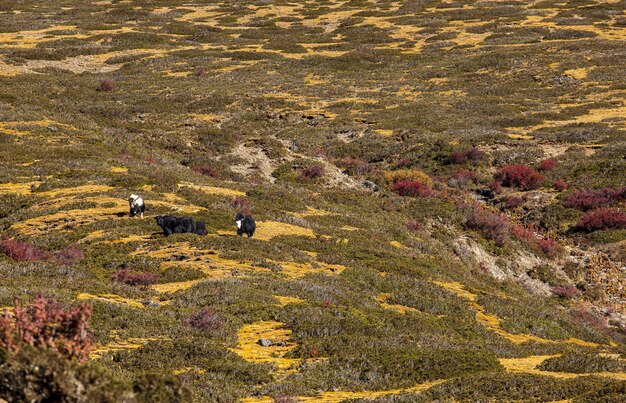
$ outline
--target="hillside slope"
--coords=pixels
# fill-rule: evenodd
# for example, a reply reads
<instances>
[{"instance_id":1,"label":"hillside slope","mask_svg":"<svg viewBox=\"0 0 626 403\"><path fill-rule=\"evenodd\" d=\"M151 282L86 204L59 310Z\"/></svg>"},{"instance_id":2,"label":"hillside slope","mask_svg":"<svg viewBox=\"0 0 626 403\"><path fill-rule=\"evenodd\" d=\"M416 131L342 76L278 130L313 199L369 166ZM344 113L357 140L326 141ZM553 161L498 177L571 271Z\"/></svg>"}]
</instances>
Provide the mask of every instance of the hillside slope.
<instances>
[{"instance_id":1,"label":"hillside slope","mask_svg":"<svg viewBox=\"0 0 626 403\"><path fill-rule=\"evenodd\" d=\"M40 292L68 306L86 302L93 306L92 331L96 345L89 360L126 384L148 373L185 385L194 401L338 401L356 399L385 401L568 400L593 401L626 399L624 283L626 201L626 71L626 1L612 1L323 1L177 2L172 0L75 2L65 0L0 2L0 307L11 307L14 296L29 302ZM190 216L206 223L209 235L160 235L154 215ZM250 211L258 223L254 238L237 237L234 217L238 210ZM139 192L147 203L146 219L129 218L127 197Z\"/></svg>"}]
</instances>

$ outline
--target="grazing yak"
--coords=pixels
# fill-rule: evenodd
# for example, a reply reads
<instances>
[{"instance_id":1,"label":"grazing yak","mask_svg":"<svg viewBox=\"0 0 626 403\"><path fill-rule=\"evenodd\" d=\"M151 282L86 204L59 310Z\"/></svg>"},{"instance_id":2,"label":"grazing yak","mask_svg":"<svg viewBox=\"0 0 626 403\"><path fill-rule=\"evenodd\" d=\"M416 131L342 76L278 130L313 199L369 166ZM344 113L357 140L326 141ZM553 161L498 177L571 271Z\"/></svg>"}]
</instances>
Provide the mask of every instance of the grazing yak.
<instances>
[{"instance_id":1,"label":"grazing yak","mask_svg":"<svg viewBox=\"0 0 626 403\"><path fill-rule=\"evenodd\" d=\"M237 234L242 237L244 233L248 235L248 237L252 237L256 229L256 224L254 219L249 215L245 215L242 213L237 213L235 220L237 227Z\"/></svg>"},{"instance_id":2,"label":"grazing yak","mask_svg":"<svg viewBox=\"0 0 626 403\"><path fill-rule=\"evenodd\" d=\"M188 217L160 216L155 217L157 224L162 228L164 236L168 236L174 233L192 233L200 235L207 235L207 230L205 224L202 222L193 220L192 218Z\"/></svg>"},{"instance_id":3,"label":"grazing yak","mask_svg":"<svg viewBox=\"0 0 626 403\"><path fill-rule=\"evenodd\" d=\"M128 201L129 201L130 211L130 217L134 217L138 215L139 215L142 219L145 211L145 204L143 198L139 195L131 194Z\"/></svg>"}]
</instances>

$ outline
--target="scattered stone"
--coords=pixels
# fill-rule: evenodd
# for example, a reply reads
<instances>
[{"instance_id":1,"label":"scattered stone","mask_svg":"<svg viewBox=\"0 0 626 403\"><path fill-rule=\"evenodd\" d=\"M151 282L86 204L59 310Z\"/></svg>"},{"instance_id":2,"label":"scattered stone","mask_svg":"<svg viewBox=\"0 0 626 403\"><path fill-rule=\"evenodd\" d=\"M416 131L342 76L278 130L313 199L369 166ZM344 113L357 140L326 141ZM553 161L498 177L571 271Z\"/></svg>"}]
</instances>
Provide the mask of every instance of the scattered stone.
<instances>
[{"instance_id":1,"label":"scattered stone","mask_svg":"<svg viewBox=\"0 0 626 403\"><path fill-rule=\"evenodd\" d=\"M161 306L161 304L157 302L150 300L142 300L141 302L144 306L153 308L157 308Z\"/></svg>"},{"instance_id":2,"label":"scattered stone","mask_svg":"<svg viewBox=\"0 0 626 403\"><path fill-rule=\"evenodd\" d=\"M378 185L377 185L373 182L369 180L365 180L364 182L363 180L363 186L368 189L374 192L378 192L380 189Z\"/></svg>"},{"instance_id":3,"label":"scattered stone","mask_svg":"<svg viewBox=\"0 0 626 403\"><path fill-rule=\"evenodd\" d=\"M268 339L259 339L256 343L263 347L269 347L273 345L272 341Z\"/></svg>"}]
</instances>

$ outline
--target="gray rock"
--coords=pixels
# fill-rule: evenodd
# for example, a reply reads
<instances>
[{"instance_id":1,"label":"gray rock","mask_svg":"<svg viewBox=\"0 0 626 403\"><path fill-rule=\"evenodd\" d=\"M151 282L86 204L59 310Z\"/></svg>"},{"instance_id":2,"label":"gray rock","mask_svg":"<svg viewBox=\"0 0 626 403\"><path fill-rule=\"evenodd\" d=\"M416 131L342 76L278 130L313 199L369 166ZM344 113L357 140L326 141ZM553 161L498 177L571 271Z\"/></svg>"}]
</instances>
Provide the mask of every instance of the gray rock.
<instances>
[{"instance_id":1,"label":"gray rock","mask_svg":"<svg viewBox=\"0 0 626 403\"><path fill-rule=\"evenodd\" d=\"M257 344L261 345L263 347L268 347L273 345L272 341L268 339L259 339L257 342Z\"/></svg>"}]
</instances>

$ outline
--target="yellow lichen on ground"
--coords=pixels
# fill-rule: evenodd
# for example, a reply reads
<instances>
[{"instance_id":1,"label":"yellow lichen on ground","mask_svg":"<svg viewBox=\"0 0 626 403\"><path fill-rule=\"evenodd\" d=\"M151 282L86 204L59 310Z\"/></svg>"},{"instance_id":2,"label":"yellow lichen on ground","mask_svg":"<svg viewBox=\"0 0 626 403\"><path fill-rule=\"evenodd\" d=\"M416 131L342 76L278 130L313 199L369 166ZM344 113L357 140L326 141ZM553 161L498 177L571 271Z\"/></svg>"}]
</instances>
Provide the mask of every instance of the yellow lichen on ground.
<instances>
[{"instance_id":1,"label":"yellow lichen on ground","mask_svg":"<svg viewBox=\"0 0 626 403\"><path fill-rule=\"evenodd\" d=\"M391 295L390 293L384 293L379 295L375 298L380 304L382 308L394 311L401 314L412 313L420 313L422 312L414 308L403 305L395 304L390 304L386 302Z\"/></svg>"},{"instance_id":2,"label":"yellow lichen on ground","mask_svg":"<svg viewBox=\"0 0 626 403\"><path fill-rule=\"evenodd\" d=\"M360 230L360 228L349 226L343 226L339 228L346 231L355 231Z\"/></svg>"},{"instance_id":3,"label":"yellow lichen on ground","mask_svg":"<svg viewBox=\"0 0 626 403\"><path fill-rule=\"evenodd\" d=\"M373 131L376 133L385 136L390 136L395 132L391 129L377 129Z\"/></svg>"},{"instance_id":4,"label":"yellow lichen on ground","mask_svg":"<svg viewBox=\"0 0 626 403\"><path fill-rule=\"evenodd\" d=\"M190 183L185 182L180 184L179 183L179 187L185 187L201 191L208 194L214 195L229 196L229 197L244 196L247 194L244 192L232 189L212 186L206 185L198 185Z\"/></svg>"},{"instance_id":5,"label":"yellow lichen on ground","mask_svg":"<svg viewBox=\"0 0 626 403\"><path fill-rule=\"evenodd\" d=\"M406 247L401 243L397 241L390 241L389 244L394 247L400 249L402 249Z\"/></svg>"},{"instance_id":6,"label":"yellow lichen on ground","mask_svg":"<svg viewBox=\"0 0 626 403\"><path fill-rule=\"evenodd\" d=\"M192 287L196 284L200 282L205 280L203 277L202 279L198 279L180 282L160 284L153 285L149 288L159 293L172 293L188 289Z\"/></svg>"},{"instance_id":7,"label":"yellow lichen on ground","mask_svg":"<svg viewBox=\"0 0 626 403\"><path fill-rule=\"evenodd\" d=\"M257 221L257 228L254 237L259 240L268 241L275 237L282 236L304 236L314 238L316 234L309 228L301 227L296 225L275 221Z\"/></svg>"},{"instance_id":8,"label":"yellow lichen on ground","mask_svg":"<svg viewBox=\"0 0 626 403\"><path fill-rule=\"evenodd\" d=\"M138 349L142 347L148 343L152 341L164 340L164 337L151 337L149 338L131 338L121 341L115 341L105 345L100 345L93 349L89 355L90 359L97 359L102 358L106 354L112 352L122 351L129 350Z\"/></svg>"},{"instance_id":9,"label":"yellow lichen on ground","mask_svg":"<svg viewBox=\"0 0 626 403\"><path fill-rule=\"evenodd\" d=\"M512 139L521 140L534 140L534 136L527 135L521 134L516 134L510 133L506 136Z\"/></svg>"},{"instance_id":10,"label":"yellow lichen on ground","mask_svg":"<svg viewBox=\"0 0 626 403\"><path fill-rule=\"evenodd\" d=\"M275 368L274 373L279 376L285 375L290 372L295 372L293 367L302 360L293 358L283 358L287 353L293 349L296 345L290 338L292 331L284 327L284 323L273 321L262 321L244 325L240 330L238 334L238 345L230 350L249 362L262 363L269 363L273 364ZM259 339L267 339L271 341L272 345L268 347L264 347L257 343Z\"/></svg>"},{"instance_id":11,"label":"yellow lichen on ground","mask_svg":"<svg viewBox=\"0 0 626 403\"><path fill-rule=\"evenodd\" d=\"M31 188L38 186L43 182L33 181L34 182L16 183L6 183L0 184L0 195L28 195L32 193Z\"/></svg>"},{"instance_id":12,"label":"yellow lichen on ground","mask_svg":"<svg viewBox=\"0 0 626 403\"><path fill-rule=\"evenodd\" d=\"M298 402L304 403L310 402L338 403L346 400L355 399L363 399L370 400L382 397L403 394L418 394L444 382L444 380L439 380L422 383L405 389L397 389L381 391L344 392L340 391L334 392L324 392L319 395L312 397L298 397Z\"/></svg>"},{"instance_id":13,"label":"yellow lichen on ground","mask_svg":"<svg viewBox=\"0 0 626 403\"><path fill-rule=\"evenodd\" d=\"M117 295L113 294L107 294L95 295L87 293L82 293L77 296L77 300L93 300L111 303L124 305L129 306L135 308L144 309L145 307L143 304L137 301Z\"/></svg>"},{"instance_id":14,"label":"yellow lichen on ground","mask_svg":"<svg viewBox=\"0 0 626 403\"><path fill-rule=\"evenodd\" d=\"M273 295L274 298L276 298L281 306L285 306L289 304L294 304L306 302L304 300L296 297Z\"/></svg>"},{"instance_id":15,"label":"yellow lichen on ground","mask_svg":"<svg viewBox=\"0 0 626 403\"><path fill-rule=\"evenodd\" d=\"M97 230L92 232L83 238L78 241L78 243L89 243L104 238L108 235L108 231L102 230Z\"/></svg>"},{"instance_id":16,"label":"yellow lichen on ground","mask_svg":"<svg viewBox=\"0 0 626 403\"><path fill-rule=\"evenodd\" d=\"M113 190L113 188L109 186L105 185L88 184L69 188L63 188L55 189L47 191L33 193L34 195L49 198L54 198L71 196L82 195L92 193L100 193L107 192Z\"/></svg>"},{"instance_id":17,"label":"yellow lichen on ground","mask_svg":"<svg viewBox=\"0 0 626 403\"><path fill-rule=\"evenodd\" d=\"M128 172L128 168L124 167L112 167L111 170L112 173L127 174Z\"/></svg>"},{"instance_id":18,"label":"yellow lichen on ground","mask_svg":"<svg viewBox=\"0 0 626 403\"><path fill-rule=\"evenodd\" d=\"M582 80L582 79L586 78L589 72L589 68L577 68L579 69L575 69L565 70L564 74L572 77L578 80Z\"/></svg>"},{"instance_id":19,"label":"yellow lichen on ground","mask_svg":"<svg viewBox=\"0 0 626 403\"><path fill-rule=\"evenodd\" d=\"M141 235L133 234L135 235L130 235L125 237L111 240L107 240L96 243L99 245L102 245L125 244L133 242L137 242L150 240L152 237L152 235Z\"/></svg>"},{"instance_id":20,"label":"yellow lichen on ground","mask_svg":"<svg viewBox=\"0 0 626 403\"><path fill-rule=\"evenodd\" d=\"M285 262L269 260L271 262L280 265L283 274L284 274L290 279L297 279L305 276L309 274L317 274L336 275L347 269L345 266L337 264L328 264L316 262L314 263L305 263Z\"/></svg>"},{"instance_id":21,"label":"yellow lichen on ground","mask_svg":"<svg viewBox=\"0 0 626 403\"><path fill-rule=\"evenodd\" d=\"M318 209L317 209L307 206L306 210L302 212L290 212L291 215L300 218L305 218L311 216L324 216L333 215L333 213Z\"/></svg>"},{"instance_id":22,"label":"yellow lichen on ground","mask_svg":"<svg viewBox=\"0 0 626 403\"><path fill-rule=\"evenodd\" d=\"M557 354L558 355L542 355L517 358L499 358L500 364L504 367L507 372L518 373L525 373L535 375L547 376L560 379L569 379L581 377L594 376L622 380L626 380L626 372L606 372L584 373L575 373L548 371L537 369L546 360L561 356Z\"/></svg>"},{"instance_id":23,"label":"yellow lichen on ground","mask_svg":"<svg viewBox=\"0 0 626 403\"><path fill-rule=\"evenodd\" d=\"M73 230L79 227L103 220L111 220L119 218L118 214L127 208L127 201L111 198L102 198L106 199L107 205L112 203L113 207L99 207L61 211L51 214L33 218L20 222L14 224L11 228L23 235L33 236L54 231L68 231Z\"/></svg>"},{"instance_id":24,"label":"yellow lichen on ground","mask_svg":"<svg viewBox=\"0 0 626 403\"><path fill-rule=\"evenodd\" d=\"M484 307L477 303L477 295L466 290L462 284L457 282L449 282L433 281L434 284L438 285L462 298L469 300L472 306L476 311L476 320L486 328L494 332L508 340L516 344L520 344L532 341L542 343L557 343L562 342L585 346L598 347L599 344L578 339L572 338L565 340L551 340L528 334L513 334L501 328L501 319L494 315L485 312Z\"/></svg>"}]
</instances>

